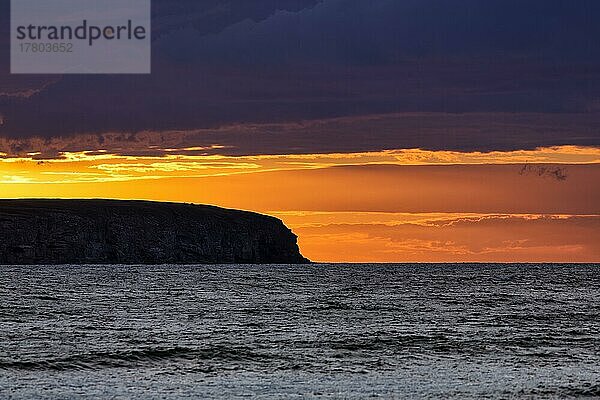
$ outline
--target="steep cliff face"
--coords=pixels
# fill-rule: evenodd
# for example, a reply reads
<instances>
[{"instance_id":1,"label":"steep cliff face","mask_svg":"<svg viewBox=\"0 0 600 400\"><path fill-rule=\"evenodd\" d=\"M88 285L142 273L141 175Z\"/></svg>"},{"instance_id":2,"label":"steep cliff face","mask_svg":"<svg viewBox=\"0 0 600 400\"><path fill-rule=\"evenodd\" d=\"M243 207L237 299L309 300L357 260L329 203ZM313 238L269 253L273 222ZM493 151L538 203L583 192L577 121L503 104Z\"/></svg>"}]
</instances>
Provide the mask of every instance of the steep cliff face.
<instances>
[{"instance_id":1,"label":"steep cliff face","mask_svg":"<svg viewBox=\"0 0 600 400\"><path fill-rule=\"evenodd\" d=\"M133 201L89 200L0 200L0 264L142 264L243 263L301 263L308 262L299 252L296 236L279 220L273 217L247 212L198 205Z\"/></svg>"}]
</instances>

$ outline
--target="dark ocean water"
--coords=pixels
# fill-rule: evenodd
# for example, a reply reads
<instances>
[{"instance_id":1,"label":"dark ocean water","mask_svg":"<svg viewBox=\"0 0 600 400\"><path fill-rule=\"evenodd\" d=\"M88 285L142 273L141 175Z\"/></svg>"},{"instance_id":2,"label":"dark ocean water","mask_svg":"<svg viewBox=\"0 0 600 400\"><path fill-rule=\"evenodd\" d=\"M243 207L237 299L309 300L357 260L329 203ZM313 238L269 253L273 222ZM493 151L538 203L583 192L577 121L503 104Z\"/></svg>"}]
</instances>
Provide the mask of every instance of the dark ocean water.
<instances>
[{"instance_id":1,"label":"dark ocean water","mask_svg":"<svg viewBox=\"0 0 600 400\"><path fill-rule=\"evenodd\" d=\"M600 398L600 265L314 265L310 266L178 266L127 267L123 266L0 267L0 398L147 398L151 399L208 398L465 398Z\"/></svg>"}]
</instances>

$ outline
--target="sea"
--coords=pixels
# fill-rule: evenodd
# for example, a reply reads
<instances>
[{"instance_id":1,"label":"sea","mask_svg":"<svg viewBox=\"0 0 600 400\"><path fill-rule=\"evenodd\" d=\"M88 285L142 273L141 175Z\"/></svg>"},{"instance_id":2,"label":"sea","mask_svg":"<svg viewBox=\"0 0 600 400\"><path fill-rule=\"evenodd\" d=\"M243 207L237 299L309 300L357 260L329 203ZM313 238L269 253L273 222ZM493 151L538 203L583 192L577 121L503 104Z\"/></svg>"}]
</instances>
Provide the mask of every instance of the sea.
<instances>
[{"instance_id":1,"label":"sea","mask_svg":"<svg viewBox=\"0 0 600 400\"><path fill-rule=\"evenodd\" d=\"M312 265L121 266L0 266L0 399L370 399L415 399L600 398L600 265L588 264L470 264L334 265L316 264Z\"/></svg>"}]
</instances>

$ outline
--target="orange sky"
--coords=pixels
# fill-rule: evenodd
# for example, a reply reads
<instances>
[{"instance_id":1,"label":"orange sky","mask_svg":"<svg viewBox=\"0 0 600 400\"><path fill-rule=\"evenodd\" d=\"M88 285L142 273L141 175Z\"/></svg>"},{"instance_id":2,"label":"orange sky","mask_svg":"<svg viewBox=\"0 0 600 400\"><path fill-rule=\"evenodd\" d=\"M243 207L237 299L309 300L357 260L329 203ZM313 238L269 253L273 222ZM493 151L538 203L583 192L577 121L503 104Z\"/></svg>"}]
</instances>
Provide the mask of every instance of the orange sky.
<instances>
[{"instance_id":1,"label":"orange sky","mask_svg":"<svg viewBox=\"0 0 600 400\"><path fill-rule=\"evenodd\" d=\"M348 262L556 261L599 262L600 255L600 149L568 146L527 151L482 153L434 152L418 150L405 150L348 154L320 154L240 157L204 156L125 157L98 151L91 153L64 153L60 159L39 161L34 153L25 158L6 158L0 161L0 196L7 198L31 197L91 198L96 197L205 203L272 214L283 219L298 235L302 253L315 261Z\"/></svg>"}]
</instances>

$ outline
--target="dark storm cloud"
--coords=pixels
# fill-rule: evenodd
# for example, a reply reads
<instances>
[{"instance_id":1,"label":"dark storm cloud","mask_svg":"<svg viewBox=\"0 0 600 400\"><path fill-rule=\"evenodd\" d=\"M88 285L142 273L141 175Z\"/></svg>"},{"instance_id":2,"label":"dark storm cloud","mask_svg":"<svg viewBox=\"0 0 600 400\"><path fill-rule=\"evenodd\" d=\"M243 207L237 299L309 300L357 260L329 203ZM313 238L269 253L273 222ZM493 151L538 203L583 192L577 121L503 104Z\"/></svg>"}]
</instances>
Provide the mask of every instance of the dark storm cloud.
<instances>
[{"instance_id":1,"label":"dark storm cloud","mask_svg":"<svg viewBox=\"0 0 600 400\"><path fill-rule=\"evenodd\" d=\"M447 147L462 149L510 149L559 144L600 145L600 133L594 126L600 103L600 27L594 20L600 16L600 2L589 0L572 1L562 0L465 0L452 2L440 0L384 0L364 1L342 0L229 1L221 0L155 0L153 12L154 59L152 76L66 76L56 82L44 77L8 77L6 60L0 60L0 135L21 139L33 136L51 137L85 133L191 130L241 123L283 123L303 120L399 112L484 113L476 117L479 131L473 131L465 117L465 126L450 126L461 133L461 141L448 141L412 135L401 122L382 131L375 126L360 126L369 133L375 147ZM541 133L535 124L518 128L518 136L492 127L507 112L551 114L570 113L571 125L579 118L588 122L583 132L563 129L560 135ZM283 143L297 140L284 130L271 133L271 141L245 134L218 138L242 152L267 152L272 141ZM351 149L355 151L372 147L369 142L355 136L355 129L326 140L306 139L312 152ZM0 22L6 18L6 0L0 0ZM8 33L1 33L0 46L5 51ZM310 130L297 135L312 138ZM480 121L482 115L488 115L489 121ZM6 22L0 26L6 32Z\"/></svg>"},{"instance_id":2,"label":"dark storm cloud","mask_svg":"<svg viewBox=\"0 0 600 400\"><path fill-rule=\"evenodd\" d=\"M597 128L600 124L600 114L491 114L479 113L457 114L426 113L422 114L392 114L307 121L300 123L281 123L236 125L214 129L182 131L142 132L134 134L122 133L112 133L97 135L74 135L69 137L46 139L12 139L0 138L0 151L10 157L24 157L32 153L39 153L35 158L44 159L61 157L63 153L87 151L93 156L95 150L102 150L111 154L140 156L189 155L222 155L233 156L332 153L353 153L357 152L420 148L427 150L488 151L532 150L540 146L554 146L566 143L582 146L597 144ZM527 164L520 173L560 178L565 174L557 170L542 170Z\"/></svg>"},{"instance_id":3,"label":"dark storm cloud","mask_svg":"<svg viewBox=\"0 0 600 400\"><path fill-rule=\"evenodd\" d=\"M167 48L175 48L175 55L193 57L208 62L232 64L315 63L338 63L357 65L380 65L422 59L464 57L538 58L559 63L598 60L600 46L597 39L600 29L595 19L600 13L600 3L593 0L568 1L562 0L464 0L458 1L436 0L377 0L373 1L327 0L315 7L294 13L280 12L259 23L247 20L232 26L217 35L202 37L201 32L182 31L166 42Z\"/></svg>"},{"instance_id":4,"label":"dark storm cloud","mask_svg":"<svg viewBox=\"0 0 600 400\"><path fill-rule=\"evenodd\" d=\"M219 33L228 26L244 20L259 22L271 16L275 11L299 11L317 4L322 0L261 0L257 1L243 0L153 0L152 16L153 22L154 40L184 28L192 28L197 32L202 35Z\"/></svg>"}]
</instances>

